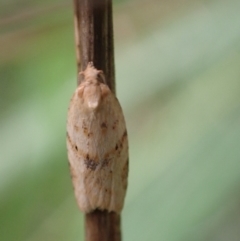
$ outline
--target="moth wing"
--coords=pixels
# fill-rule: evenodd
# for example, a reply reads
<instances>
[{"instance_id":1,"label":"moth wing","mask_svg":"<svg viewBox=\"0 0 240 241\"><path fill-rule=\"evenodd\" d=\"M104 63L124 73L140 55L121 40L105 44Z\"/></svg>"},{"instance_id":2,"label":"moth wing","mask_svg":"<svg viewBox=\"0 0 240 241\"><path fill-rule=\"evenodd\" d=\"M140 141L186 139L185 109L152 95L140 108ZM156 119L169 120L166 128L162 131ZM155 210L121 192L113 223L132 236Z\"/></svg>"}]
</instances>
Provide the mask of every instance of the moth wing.
<instances>
[{"instance_id":1,"label":"moth wing","mask_svg":"<svg viewBox=\"0 0 240 241\"><path fill-rule=\"evenodd\" d=\"M92 112L86 113L82 106L83 102L79 99L78 92L81 88L81 84L73 96L68 115L67 131L68 135L67 139L68 155L75 193L79 207L84 212L89 212L95 209L114 211L119 213L122 209L127 186L128 164L128 142L125 121L121 107L116 97L112 94L110 90L106 92L101 104L97 110ZM102 85L102 89L106 91L107 86Z\"/></svg>"}]
</instances>

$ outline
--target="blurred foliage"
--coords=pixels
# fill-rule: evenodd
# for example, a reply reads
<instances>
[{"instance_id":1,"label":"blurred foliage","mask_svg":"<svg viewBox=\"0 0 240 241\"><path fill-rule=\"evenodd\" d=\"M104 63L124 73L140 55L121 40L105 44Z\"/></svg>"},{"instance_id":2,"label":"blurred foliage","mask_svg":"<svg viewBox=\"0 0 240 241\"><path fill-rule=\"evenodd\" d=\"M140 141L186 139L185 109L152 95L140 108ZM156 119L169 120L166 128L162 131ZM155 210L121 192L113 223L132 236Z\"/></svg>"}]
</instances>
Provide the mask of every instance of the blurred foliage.
<instances>
[{"instance_id":1,"label":"blurred foliage","mask_svg":"<svg viewBox=\"0 0 240 241\"><path fill-rule=\"evenodd\" d=\"M122 221L124 240L211 241L239 241L240 207L240 163L240 67L240 2L236 0L174 0L170 1L148 0L128 1L116 1L114 7L115 54L117 79L117 93L126 115L130 142L130 167L129 186ZM83 216L78 210L73 194L68 168L65 143L65 126L68 103L76 85L76 71L72 4L65 1L52 1L5 0L0 3L0 114L0 240L38 241L43 240L83 240Z\"/></svg>"}]
</instances>

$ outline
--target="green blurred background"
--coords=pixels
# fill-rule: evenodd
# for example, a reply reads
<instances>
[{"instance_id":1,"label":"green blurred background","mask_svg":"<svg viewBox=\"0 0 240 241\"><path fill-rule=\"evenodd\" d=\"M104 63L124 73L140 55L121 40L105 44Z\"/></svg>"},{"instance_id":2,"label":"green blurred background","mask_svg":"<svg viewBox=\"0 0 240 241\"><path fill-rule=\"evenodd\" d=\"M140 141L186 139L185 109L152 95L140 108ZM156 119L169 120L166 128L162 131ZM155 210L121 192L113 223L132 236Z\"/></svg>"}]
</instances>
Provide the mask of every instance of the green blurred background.
<instances>
[{"instance_id":1,"label":"green blurred background","mask_svg":"<svg viewBox=\"0 0 240 241\"><path fill-rule=\"evenodd\" d=\"M117 94L125 113L128 128L130 145L130 167L129 186L122 218L123 239L127 241L144 241L148 240L173 241L240 241L240 77L240 0L120 0L114 2L115 58L116 66ZM0 241L75 241L83 240L83 216L78 210L74 197L67 162L65 140L66 113L70 98L76 86L76 69L72 1L61 0L57 1L2 0L0 6Z\"/></svg>"}]
</instances>

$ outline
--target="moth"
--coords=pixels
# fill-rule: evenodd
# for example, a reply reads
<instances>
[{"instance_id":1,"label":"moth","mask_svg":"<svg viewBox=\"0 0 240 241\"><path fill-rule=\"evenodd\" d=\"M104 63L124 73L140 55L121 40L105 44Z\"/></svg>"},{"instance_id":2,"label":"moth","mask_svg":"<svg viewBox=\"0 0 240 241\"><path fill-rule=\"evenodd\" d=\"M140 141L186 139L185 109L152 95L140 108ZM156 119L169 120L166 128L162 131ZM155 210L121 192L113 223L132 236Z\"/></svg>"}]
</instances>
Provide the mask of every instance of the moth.
<instances>
[{"instance_id":1,"label":"moth","mask_svg":"<svg viewBox=\"0 0 240 241\"><path fill-rule=\"evenodd\" d=\"M95 68L92 63L89 63L86 69L79 74L84 78L75 91L69 105L67 123L67 145L69 165L76 199L79 207L84 213L88 213L96 209L102 210L113 211L119 214L123 207L127 187L128 167L128 141L125 121L121 107L118 100L106 84L104 75L102 71Z\"/></svg>"}]
</instances>

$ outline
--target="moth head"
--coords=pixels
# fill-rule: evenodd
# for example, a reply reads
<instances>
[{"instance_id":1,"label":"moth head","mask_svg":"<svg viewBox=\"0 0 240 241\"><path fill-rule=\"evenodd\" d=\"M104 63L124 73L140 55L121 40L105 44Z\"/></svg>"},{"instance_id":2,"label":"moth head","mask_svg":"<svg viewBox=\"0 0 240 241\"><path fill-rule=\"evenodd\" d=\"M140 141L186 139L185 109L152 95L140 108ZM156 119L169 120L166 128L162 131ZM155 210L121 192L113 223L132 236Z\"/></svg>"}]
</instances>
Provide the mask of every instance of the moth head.
<instances>
[{"instance_id":1,"label":"moth head","mask_svg":"<svg viewBox=\"0 0 240 241\"><path fill-rule=\"evenodd\" d=\"M102 83L106 83L105 81L105 77L102 70L98 70L94 67L93 62L89 62L86 69L83 71L79 73L80 80L85 81L91 82L92 83L96 83L100 82Z\"/></svg>"}]
</instances>

